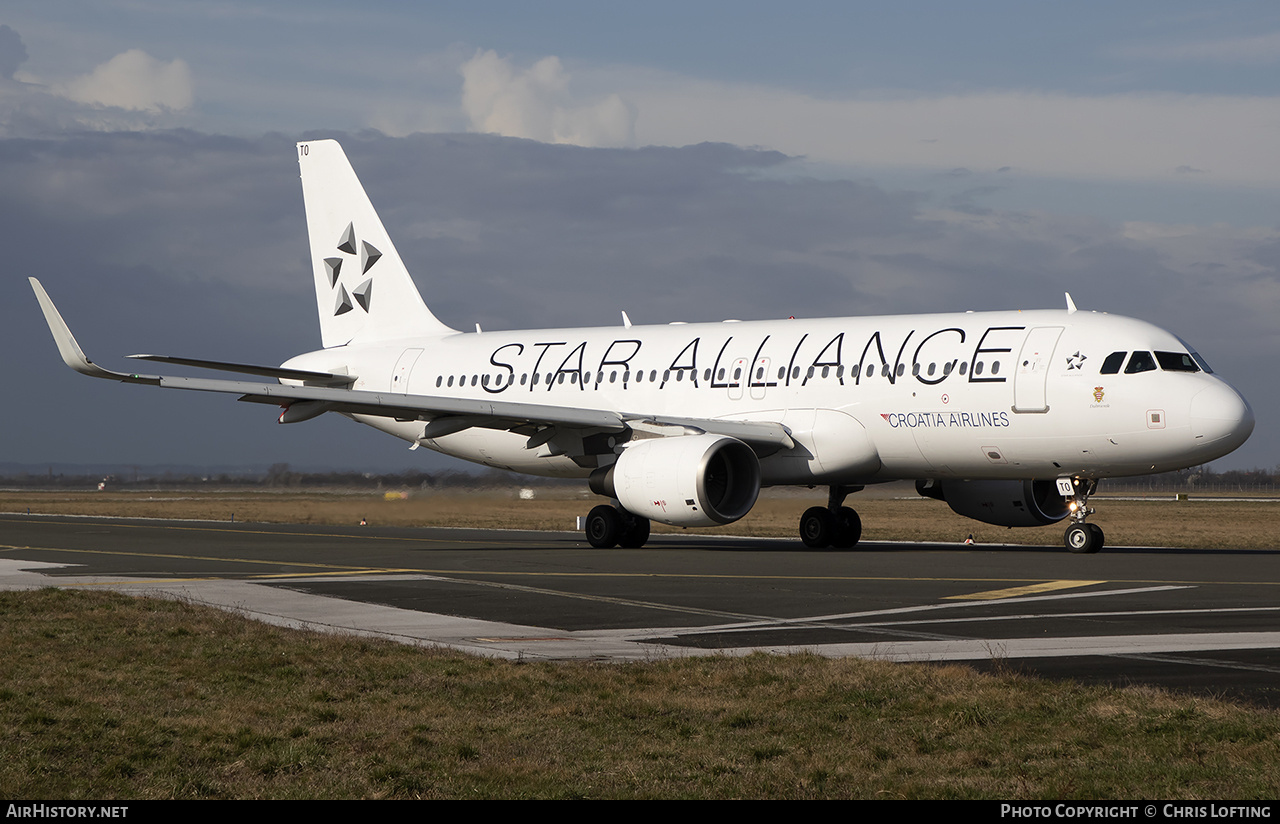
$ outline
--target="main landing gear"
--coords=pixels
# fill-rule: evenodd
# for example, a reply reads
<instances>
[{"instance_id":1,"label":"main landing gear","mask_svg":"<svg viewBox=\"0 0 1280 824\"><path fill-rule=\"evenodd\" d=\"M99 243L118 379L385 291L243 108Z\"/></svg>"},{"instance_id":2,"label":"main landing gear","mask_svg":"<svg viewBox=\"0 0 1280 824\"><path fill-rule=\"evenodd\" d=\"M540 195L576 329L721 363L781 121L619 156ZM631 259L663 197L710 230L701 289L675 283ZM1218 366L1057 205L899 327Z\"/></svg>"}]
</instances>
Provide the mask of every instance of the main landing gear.
<instances>
[{"instance_id":1,"label":"main landing gear","mask_svg":"<svg viewBox=\"0 0 1280 824\"><path fill-rule=\"evenodd\" d=\"M1072 522L1064 534L1064 544L1071 553L1090 554L1099 552L1104 547L1104 533L1096 524L1086 523L1087 516L1094 513L1094 509L1087 507L1088 497L1096 491L1097 481L1093 479L1070 478L1059 478L1057 482L1059 490L1068 501L1069 516Z\"/></svg>"},{"instance_id":2,"label":"main landing gear","mask_svg":"<svg viewBox=\"0 0 1280 824\"><path fill-rule=\"evenodd\" d=\"M610 505L598 505L591 510L586 519L585 530L588 541L594 548L607 549L616 546L627 548L641 548L650 536L650 521Z\"/></svg>"},{"instance_id":3,"label":"main landing gear","mask_svg":"<svg viewBox=\"0 0 1280 824\"><path fill-rule=\"evenodd\" d=\"M828 547L841 548L850 548L856 545L861 535L861 521L856 511L842 504L849 493L860 491L863 486L830 486L828 507L813 507L805 511L799 522L799 531L801 539L806 546L815 549Z\"/></svg>"}]
</instances>

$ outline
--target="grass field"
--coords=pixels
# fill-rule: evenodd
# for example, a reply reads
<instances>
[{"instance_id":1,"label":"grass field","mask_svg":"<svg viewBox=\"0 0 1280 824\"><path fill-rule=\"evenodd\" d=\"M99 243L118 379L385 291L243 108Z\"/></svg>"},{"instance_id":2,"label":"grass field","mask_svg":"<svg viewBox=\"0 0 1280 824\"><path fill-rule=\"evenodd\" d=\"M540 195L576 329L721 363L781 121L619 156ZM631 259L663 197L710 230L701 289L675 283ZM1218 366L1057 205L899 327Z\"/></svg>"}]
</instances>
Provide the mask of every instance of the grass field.
<instances>
[{"instance_id":1,"label":"grass field","mask_svg":"<svg viewBox=\"0 0 1280 824\"><path fill-rule=\"evenodd\" d=\"M513 663L369 640L284 630L193 604L53 589L0 595L0 647L6 654L0 701L0 797L58 799L233 798L728 798L1271 799L1280 794L1280 713L1144 688L1085 687L1005 673L985 676L962 666L907 665L806 655L657 661L635 664ZM527 501L514 489L387 498L381 493L0 492L0 511L299 523L474 526L566 529L597 500L568 490L539 490ZM1094 498L1110 544L1275 548L1277 504L1264 502L1132 502ZM1060 546L1062 525L1030 530L1000 530L960 518L938 501L896 498L891 489L854 497L870 539L1019 542ZM823 500L818 490L810 496L769 492L749 517L721 532L791 537L800 511Z\"/></svg>"},{"instance_id":2,"label":"grass field","mask_svg":"<svg viewBox=\"0 0 1280 824\"><path fill-rule=\"evenodd\" d=\"M504 662L383 642L285 630L192 604L125 597L106 592L51 590L0 594L0 647L5 650L5 675L0 690L0 796L13 799L282 798L768 798L1275 799L1280 792L1280 713L1140 688L1121 689L1039 681L1014 674L982 675L961 666L903 665L808 655L689 659L626 664Z\"/></svg>"},{"instance_id":3,"label":"grass field","mask_svg":"<svg viewBox=\"0 0 1280 824\"><path fill-rule=\"evenodd\" d=\"M404 491L405 498L387 499L385 492L265 492L254 490L209 492L122 492L0 491L0 511L283 523L358 524L362 518L375 525L436 526L572 530L576 518L604 499L573 488L537 489L532 500L521 500L518 488L467 492ZM1211 499L1146 501L1116 500L1095 496L1089 503L1099 511L1090 519L1105 529L1107 545L1260 549L1280 547L1280 503L1269 501L1228 501ZM863 518L863 539L960 542L971 534L977 542L1061 546L1064 524L1014 529L991 526L955 515L945 503L916 496L910 486L895 485L852 495L848 501ZM825 504L825 490L766 490L750 514L739 522L706 533L795 538L799 516L809 506ZM654 533L676 533L680 529L654 524Z\"/></svg>"}]
</instances>

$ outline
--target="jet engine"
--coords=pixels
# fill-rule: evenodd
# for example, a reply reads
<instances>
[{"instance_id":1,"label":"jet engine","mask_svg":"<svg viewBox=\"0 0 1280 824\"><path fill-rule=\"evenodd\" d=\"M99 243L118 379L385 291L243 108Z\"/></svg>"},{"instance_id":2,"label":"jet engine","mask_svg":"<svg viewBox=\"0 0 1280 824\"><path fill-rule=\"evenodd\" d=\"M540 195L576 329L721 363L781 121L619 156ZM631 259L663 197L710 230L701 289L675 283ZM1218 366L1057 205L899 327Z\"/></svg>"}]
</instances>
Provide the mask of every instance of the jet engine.
<instances>
[{"instance_id":1,"label":"jet engine","mask_svg":"<svg viewBox=\"0 0 1280 824\"><path fill-rule=\"evenodd\" d=\"M713 526L731 523L747 514L757 499L761 482L759 462L753 450L741 441L722 435L700 434L642 440L626 447L612 466L598 468L590 477L591 491L614 498L630 513L659 522L682 527Z\"/></svg>"},{"instance_id":2,"label":"jet engine","mask_svg":"<svg viewBox=\"0 0 1280 824\"><path fill-rule=\"evenodd\" d=\"M922 481L916 483L918 494L944 501L959 515L994 525L1013 527L1041 526L1060 521L1068 515L1068 502L1059 493L1054 482L1050 480L1021 481L1017 480Z\"/></svg>"}]
</instances>

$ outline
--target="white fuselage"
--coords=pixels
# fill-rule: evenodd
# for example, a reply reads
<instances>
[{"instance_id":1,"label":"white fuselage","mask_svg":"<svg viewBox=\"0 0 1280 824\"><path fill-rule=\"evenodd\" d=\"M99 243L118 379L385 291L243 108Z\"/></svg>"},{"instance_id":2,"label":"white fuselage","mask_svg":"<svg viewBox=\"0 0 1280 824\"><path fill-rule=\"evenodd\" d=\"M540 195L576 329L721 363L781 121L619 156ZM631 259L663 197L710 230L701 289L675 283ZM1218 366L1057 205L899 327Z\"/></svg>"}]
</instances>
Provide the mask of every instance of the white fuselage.
<instances>
[{"instance_id":1,"label":"white fuselage","mask_svg":"<svg viewBox=\"0 0 1280 824\"><path fill-rule=\"evenodd\" d=\"M1003 526L1036 526L1072 517L1063 542L1072 552L1095 553L1105 544L1101 528L1087 522L1087 501L1102 477L1153 473L1192 466L1226 455L1246 441L1255 422L1249 405L1176 336L1143 321L1078 310L1068 294L1064 311L1022 311L661 325L460 334L429 310L338 142L318 140L297 143L322 349L295 357L279 368L163 355L134 358L251 376L255 380L194 378L112 371L89 361L39 281L29 280L66 365L92 377L185 390L235 394L245 401L281 405L280 423L300 422L334 411L418 445L477 463L533 474L587 478L590 489L612 501L592 508L583 523L593 547L643 547L652 521L683 527L730 524L749 513L763 485L829 485L827 506L806 509L798 528L807 547L854 547L862 535L860 517L843 499L866 483L914 479L921 494L937 498L965 517Z\"/></svg>"},{"instance_id":2,"label":"white fuselage","mask_svg":"<svg viewBox=\"0 0 1280 824\"><path fill-rule=\"evenodd\" d=\"M1145 322L1098 312L1022 311L470 333L334 347L293 358L286 367L357 374L356 390L521 402L613 411L636 417L734 419L783 423L796 446L760 456L763 484L851 484L900 479L1041 479L1075 476L1101 477L1159 472L1200 464L1228 453L1246 440L1253 427L1252 410L1232 387L1206 371L1099 372L1109 353L1190 351L1176 336ZM583 443L546 442L531 449L529 435L478 426L424 440L425 423L355 415L356 419L399 437L466 460L533 474L583 476L610 457L583 462ZM593 445L597 454L626 447L606 441Z\"/></svg>"}]
</instances>

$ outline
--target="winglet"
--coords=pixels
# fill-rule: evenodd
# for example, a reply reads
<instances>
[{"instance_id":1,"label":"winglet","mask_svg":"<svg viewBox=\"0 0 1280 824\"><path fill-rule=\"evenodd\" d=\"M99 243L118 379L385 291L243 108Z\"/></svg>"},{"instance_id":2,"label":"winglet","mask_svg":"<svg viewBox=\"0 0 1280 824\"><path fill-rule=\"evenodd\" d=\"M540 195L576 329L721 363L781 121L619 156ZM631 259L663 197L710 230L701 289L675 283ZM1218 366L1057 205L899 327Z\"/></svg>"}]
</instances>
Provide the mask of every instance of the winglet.
<instances>
[{"instance_id":1,"label":"winglet","mask_svg":"<svg viewBox=\"0 0 1280 824\"><path fill-rule=\"evenodd\" d=\"M36 278L28 277L63 360L70 367L76 371L89 376L130 382L147 383L158 383L158 380L143 376L114 372L100 367L87 358L64 320L41 284Z\"/></svg>"},{"instance_id":2,"label":"winglet","mask_svg":"<svg viewBox=\"0 0 1280 824\"><path fill-rule=\"evenodd\" d=\"M1065 296L1067 307L1068 314L1073 314L1078 310L1069 292L1065 292Z\"/></svg>"}]
</instances>

